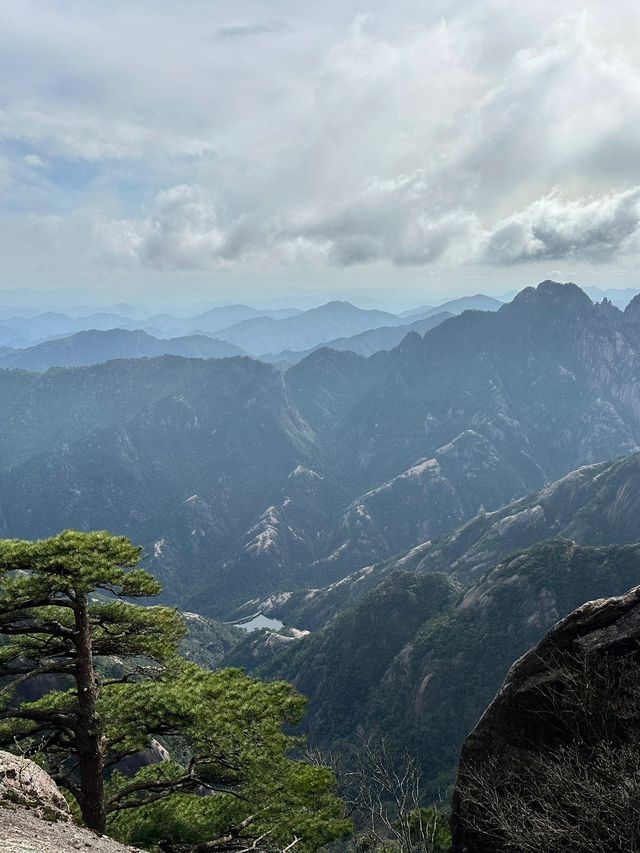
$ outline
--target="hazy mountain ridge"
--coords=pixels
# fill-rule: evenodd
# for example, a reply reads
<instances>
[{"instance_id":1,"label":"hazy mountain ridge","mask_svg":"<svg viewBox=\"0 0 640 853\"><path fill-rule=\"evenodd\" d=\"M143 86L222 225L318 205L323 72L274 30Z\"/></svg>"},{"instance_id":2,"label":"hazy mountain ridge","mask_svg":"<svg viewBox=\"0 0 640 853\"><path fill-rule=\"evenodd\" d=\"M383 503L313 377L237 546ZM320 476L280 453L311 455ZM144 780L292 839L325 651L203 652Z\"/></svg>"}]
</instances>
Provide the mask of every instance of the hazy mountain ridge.
<instances>
[{"instance_id":1,"label":"hazy mountain ridge","mask_svg":"<svg viewBox=\"0 0 640 853\"><path fill-rule=\"evenodd\" d=\"M42 374L0 370L0 501L7 535L38 536L66 527L107 527L145 543L151 565L165 583L168 598L188 608L226 617L246 599L324 586L432 538L440 538L484 509L490 512L585 463L603 460L637 449L640 437L640 359L637 351L639 299L622 312L608 304L595 305L575 286L544 283L493 313L469 311L434 328L423 337L410 333L395 349L368 357L322 348L284 374L274 368L245 358L207 361L170 357L113 362L93 368L54 369ZM311 478L290 478L300 466L313 473Z\"/></svg>"},{"instance_id":2,"label":"hazy mountain ridge","mask_svg":"<svg viewBox=\"0 0 640 853\"><path fill-rule=\"evenodd\" d=\"M334 301L294 316L278 320L271 317L260 317L243 321L220 332L221 338L240 347L252 355L257 356L284 350L306 350L336 338L355 335L377 327L403 324L402 319L393 314L376 310L359 308L348 302Z\"/></svg>"},{"instance_id":3,"label":"hazy mountain ridge","mask_svg":"<svg viewBox=\"0 0 640 853\"><path fill-rule=\"evenodd\" d=\"M20 350L0 363L0 367L44 370L52 366L79 366L97 363L116 357L141 357L165 354L175 354L187 357L223 357L247 353L273 361L294 363L319 346L328 345L340 349L350 348L365 355L396 346L408 332L415 330L422 334L452 314L442 310L431 317L410 322L387 312L361 309L347 302L331 302L309 310L282 309L261 311L250 306L232 305L212 309L184 320L164 314L133 318L113 313L103 313L74 317L64 314L51 313L25 317L8 317L6 326L0 324L0 343ZM206 343L213 336L216 343Z\"/></svg>"},{"instance_id":4,"label":"hazy mountain ridge","mask_svg":"<svg viewBox=\"0 0 640 853\"><path fill-rule=\"evenodd\" d=\"M422 335L440 323L455 315L446 311L436 313L432 316L397 326L384 326L367 330L361 333L324 342L311 349L297 352L290 350L285 350L279 353L262 355L260 359L276 363L296 364L317 349L323 347L341 351L348 350L357 354L367 357L381 350L390 350L399 344L408 333L415 332Z\"/></svg>"},{"instance_id":5,"label":"hazy mountain ridge","mask_svg":"<svg viewBox=\"0 0 640 853\"><path fill-rule=\"evenodd\" d=\"M504 301L484 294L476 294L471 296L467 296L445 301L436 306L427 305L401 312L400 316L412 320L425 319L433 316L438 312L445 311L455 315L459 314L467 310L475 310L494 311L499 309Z\"/></svg>"},{"instance_id":6,"label":"hazy mountain ridge","mask_svg":"<svg viewBox=\"0 0 640 853\"><path fill-rule=\"evenodd\" d=\"M31 347L3 354L0 347L0 369L18 368L43 372L51 367L76 367L92 365L115 359L126 359L167 355L176 355L193 358L217 358L239 356L246 354L239 348L227 342L200 335L194 335L169 339L159 339L139 330L111 329L105 331L97 330L81 331L71 336L47 341Z\"/></svg>"},{"instance_id":7,"label":"hazy mountain ridge","mask_svg":"<svg viewBox=\"0 0 640 853\"><path fill-rule=\"evenodd\" d=\"M52 338L72 335L79 332L93 330L107 331L113 329L142 330L157 337L174 337L200 333L211 334L244 320L262 317L281 319L301 313L296 309L261 310L245 305L229 305L211 309L187 318L180 318L167 314L149 314L127 305L117 305L115 309L86 313L86 308L72 313L27 311L24 315L14 315L6 311L0 312L2 319L0 323L0 344L24 348Z\"/></svg>"}]
</instances>

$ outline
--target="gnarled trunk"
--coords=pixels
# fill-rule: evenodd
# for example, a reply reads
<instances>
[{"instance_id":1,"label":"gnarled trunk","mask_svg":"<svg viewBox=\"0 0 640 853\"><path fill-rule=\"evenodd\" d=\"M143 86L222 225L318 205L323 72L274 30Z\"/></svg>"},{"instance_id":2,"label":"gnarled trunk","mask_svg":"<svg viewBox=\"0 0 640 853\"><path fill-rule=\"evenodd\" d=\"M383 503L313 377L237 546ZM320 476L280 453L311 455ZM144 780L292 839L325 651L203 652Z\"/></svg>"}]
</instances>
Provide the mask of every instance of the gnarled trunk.
<instances>
[{"instance_id":1,"label":"gnarled trunk","mask_svg":"<svg viewBox=\"0 0 640 853\"><path fill-rule=\"evenodd\" d=\"M74 608L76 633L75 644L77 657L75 674L78 697L78 725L75 737L78 760L81 796L79 803L84 821L89 828L104 834L106 819L104 797L104 774L103 733L97 711L98 687L94 668L88 609L88 598L86 593L78 591Z\"/></svg>"}]
</instances>

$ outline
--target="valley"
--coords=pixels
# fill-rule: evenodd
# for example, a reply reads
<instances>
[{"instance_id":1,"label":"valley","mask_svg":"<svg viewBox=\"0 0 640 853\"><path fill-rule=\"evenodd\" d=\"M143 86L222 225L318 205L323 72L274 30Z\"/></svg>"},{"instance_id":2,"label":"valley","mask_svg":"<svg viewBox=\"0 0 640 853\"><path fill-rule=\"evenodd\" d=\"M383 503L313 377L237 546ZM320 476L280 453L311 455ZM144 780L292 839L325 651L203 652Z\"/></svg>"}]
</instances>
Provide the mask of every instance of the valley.
<instances>
[{"instance_id":1,"label":"valley","mask_svg":"<svg viewBox=\"0 0 640 853\"><path fill-rule=\"evenodd\" d=\"M0 531L4 537L40 538L62 529L108 529L144 544L144 565L163 583L162 600L184 610L189 632L182 653L206 667L241 667L261 679L289 681L310 698L304 728L313 749L347 750L363 731L382 732L395 751L412 753L433 796L453 783L457 752L514 661L564 615L588 599L620 595L640 581L638 510L640 506L640 296L622 310L606 302L594 303L576 286L544 282L491 312L472 310L439 322L421 336L412 329L396 347L367 356L326 345L287 367L245 357L197 358L169 354L42 371L0 369Z\"/></svg>"}]
</instances>

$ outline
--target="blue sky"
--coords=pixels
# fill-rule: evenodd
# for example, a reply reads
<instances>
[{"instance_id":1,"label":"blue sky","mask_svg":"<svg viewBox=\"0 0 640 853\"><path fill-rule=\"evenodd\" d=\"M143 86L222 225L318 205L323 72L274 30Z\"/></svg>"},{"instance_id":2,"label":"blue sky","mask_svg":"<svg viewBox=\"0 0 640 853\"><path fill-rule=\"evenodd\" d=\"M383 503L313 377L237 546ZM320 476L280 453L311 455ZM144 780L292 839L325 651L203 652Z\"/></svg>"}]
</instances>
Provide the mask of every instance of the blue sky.
<instances>
[{"instance_id":1,"label":"blue sky","mask_svg":"<svg viewBox=\"0 0 640 853\"><path fill-rule=\"evenodd\" d=\"M637 3L621 0L612 7L601 2L417 2L338 2L159 0L8 0L0 10L0 288L75 288L150 299L175 294L214 300L276 298L290 293L411 302L452 293L503 292L550 277L591 285L640 287L640 12Z\"/></svg>"}]
</instances>

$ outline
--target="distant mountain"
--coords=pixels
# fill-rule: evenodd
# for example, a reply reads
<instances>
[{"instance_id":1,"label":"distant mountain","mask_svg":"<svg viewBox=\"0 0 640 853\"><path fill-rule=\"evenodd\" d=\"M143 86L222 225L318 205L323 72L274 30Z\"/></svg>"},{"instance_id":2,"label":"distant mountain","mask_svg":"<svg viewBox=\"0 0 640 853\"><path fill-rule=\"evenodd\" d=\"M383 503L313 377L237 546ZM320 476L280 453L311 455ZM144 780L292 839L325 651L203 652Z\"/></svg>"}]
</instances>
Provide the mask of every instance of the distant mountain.
<instances>
[{"instance_id":1,"label":"distant mountain","mask_svg":"<svg viewBox=\"0 0 640 853\"><path fill-rule=\"evenodd\" d=\"M398 312L398 316L406 320L408 320L418 315L422 315L433 310L437 310L435 306L431 305L423 305L417 308L408 309L400 312Z\"/></svg>"},{"instance_id":2,"label":"distant mountain","mask_svg":"<svg viewBox=\"0 0 640 853\"><path fill-rule=\"evenodd\" d=\"M212 333L228 328L241 322L262 317L267 317L277 320L290 318L298 315L303 312L293 308L271 309L258 309L244 305L230 305L215 308L190 318L185 322L190 328Z\"/></svg>"},{"instance_id":3,"label":"distant mountain","mask_svg":"<svg viewBox=\"0 0 640 853\"><path fill-rule=\"evenodd\" d=\"M369 356L381 350L390 350L399 344L406 335L413 331L422 335L453 315L446 312L440 312L429 317L398 326L385 326L369 330L353 336L338 338L319 345L312 349L299 352L288 350L275 354L262 355L260 359L275 363L282 363L290 365L297 363L321 346L341 351L347 350L365 356Z\"/></svg>"},{"instance_id":4,"label":"distant mountain","mask_svg":"<svg viewBox=\"0 0 640 853\"><path fill-rule=\"evenodd\" d=\"M218 358L245 355L239 348L226 342L199 335L164 340L155 338L140 330L111 329L107 331L89 330L70 336L47 341L29 348L3 354L0 350L0 368L18 368L41 371L54 367L77 367L96 364L114 359L123 359L158 356L168 354L194 358Z\"/></svg>"},{"instance_id":5,"label":"distant mountain","mask_svg":"<svg viewBox=\"0 0 640 853\"><path fill-rule=\"evenodd\" d=\"M279 320L265 316L243 321L220 332L220 337L240 347L254 356L259 356L269 353L278 353L284 350L304 350L311 349L327 341L342 337L349 337L371 329L387 326L401 325L403 321L395 315L380 311L361 309L347 302L334 301L294 316Z\"/></svg>"},{"instance_id":6,"label":"distant mountain","mask_svg":"<svg viewBox=\"0 0 640 853\"><path fill-rule=\"evenodd\" d=\"M41 313L25 312L25 316L8 316L4 313L0 329L0 344L23 347L57 337L70 335L80 331L121 329L136 330L142 328L150 334L162 337L184 336L198 333L211 335L220 330L244 320L267 316L274 319L288 318L302 313L296 309L259 310L246 305L232 305L215 308L189 318L177 318L169 314L157 314L145 317L141 311L124 304L118 306L124 313L102 311L88 314L74 311L68 314L52 312Z\"/></svg>"},{"instance_id":7,"label":"distant mountain","mask_svg":"<svg viewBox=\"0 0 640 853\"><path fill-rule=\"evenodd\" d=\"M143 325L146 331L156 335L165 336L182 336L196 333L201 334L213 335L222 330L243 321L265 317L280 319L295 316L301 312L296 308L268 309L257 309L251 306L240 304L217 307L186 318L178 318L166 313L151 315L145 319Z\"/></svg>"},{"instance_id":8,"label":"distant mountain","mask_svg":"<svg viewBox=\"0 0 640 853\"><path fill-rule=\"evenodd\" d=\"M462 297L452 300L447 301L436 307L426 305L419 308L403 312L400 316L412 320L429 317L443 311L451 314L456 315L468 310L496 311L504 304L501 300L482 294L477 294L473 296Z\"/></svg>"},{"instance_id":9,"label":"distant mountain","mask_svg":"<svg viewBox=\"0 0 640 853\"><path fill-rule=\"evenodd\" d=\"M366 357L322 347L283 374L272 366L244 358L206 360L163 357L112 361L95 367L58 369L42 374L0 370L0 533L36 537L67 527L99 527L125 533L146 546L150 567L165 582L165 598L186 609L228 620L246 601L330 586L355 573L416 548L423 557L425 540L439 541L479 514L489 514L577 468L635 452L640 445L640 297L623 312L608 303L594 305L578 287L544 282L494 312L467 311L420 335L412 331L393 349ZM302 316L270 323L279 325L304 321Z\"/></svg>"},{"instance_id":10,"label":"distant mountain","mask_svg":"<svg viewBox=\"0 0 640 853\"><path fill-rule=\"evenodd\" d=\"M104 312L78 317L72 317L66 314L49 312L26 317L10 317L3 319L0 331L0 343L21 347L58 336L64 336L88 329L105 330L114 328L133 329L138 327L140 323L118 314Z\"/></svg>"}]
</instances>

